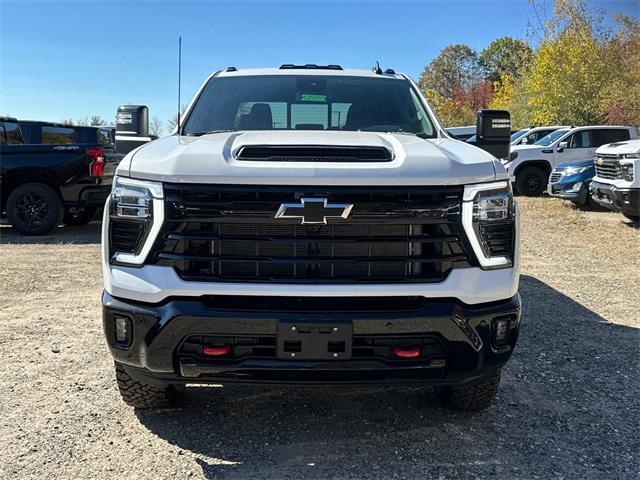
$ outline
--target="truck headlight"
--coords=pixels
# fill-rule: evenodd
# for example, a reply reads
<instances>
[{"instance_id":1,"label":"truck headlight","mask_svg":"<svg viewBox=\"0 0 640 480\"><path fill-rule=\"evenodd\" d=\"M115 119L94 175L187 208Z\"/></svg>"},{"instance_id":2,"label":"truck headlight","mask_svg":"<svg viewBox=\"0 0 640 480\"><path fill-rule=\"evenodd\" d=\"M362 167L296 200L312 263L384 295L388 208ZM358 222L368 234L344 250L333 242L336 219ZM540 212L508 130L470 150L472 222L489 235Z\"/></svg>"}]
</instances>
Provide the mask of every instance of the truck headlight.
<instances>
[{"instance_id":1,"label":"truck headlight","mask_svg":"<svg viewBox=\"0 0 640 480\"><path fill-rule=\"evenodd\" d=\"M510 183L505 181L483 184L465 186L462 208L462 220L471 245L482 268L496 268L509 267L513 265L515 242L515 206Z\"/></svg>"},{"instance_id":2,"label":"truck headlight","mask_svg":"<svg viewBox=\"0 0 640 480\"><path fill-rule=\"evenodd\" d=\"M620 169L622 177L625 181L629 182L633 182L634 180L634 164L632 163L622 163L621 161L620 165Z\"/></svg>"},{"instance_id":3,"label":"truck headlight","mask_svg":"<svg viewBox=\"0 0 640 480\"><path fill-rule=\"evenodd\" d=\"M164 218L164 211L163 188L161 183L137 180L124 177L115 177L109 203L109 244L110 256L112 263L135 265L142 265L145 260L160 229Z\"/></svg>"}]
</instances>

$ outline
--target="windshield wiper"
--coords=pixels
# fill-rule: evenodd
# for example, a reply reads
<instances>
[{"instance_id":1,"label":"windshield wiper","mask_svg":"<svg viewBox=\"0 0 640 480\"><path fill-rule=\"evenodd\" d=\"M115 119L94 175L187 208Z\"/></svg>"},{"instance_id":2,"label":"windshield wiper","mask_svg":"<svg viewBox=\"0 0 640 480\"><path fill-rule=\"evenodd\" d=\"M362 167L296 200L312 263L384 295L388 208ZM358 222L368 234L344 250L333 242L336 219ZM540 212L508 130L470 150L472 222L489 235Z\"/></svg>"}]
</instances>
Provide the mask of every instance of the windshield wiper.
<instances>
[{"instance_id":1,"label":"windshield wiper","mask_svg":"<svg viewBox=\"0 0 640 480\"><path fill-rule=\"evenodd\" d=\"M220 130L215 130L199 132L189 132L184 135L191 136L201 136L209 134L221 133L230 132L234 132L238 130L230 129L218 129Z\"/></svg>"}]
</instances>

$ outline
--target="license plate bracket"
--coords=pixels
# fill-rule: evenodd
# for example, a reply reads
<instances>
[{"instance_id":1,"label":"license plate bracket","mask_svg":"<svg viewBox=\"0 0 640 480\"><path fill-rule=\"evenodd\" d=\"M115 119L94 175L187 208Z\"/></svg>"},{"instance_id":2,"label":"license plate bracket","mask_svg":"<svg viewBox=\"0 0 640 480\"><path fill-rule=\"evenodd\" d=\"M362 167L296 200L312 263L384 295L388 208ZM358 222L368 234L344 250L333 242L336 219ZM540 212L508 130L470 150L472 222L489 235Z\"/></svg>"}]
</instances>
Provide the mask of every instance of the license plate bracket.
<instances>
[{"instance_id":1,"label":"license plate bracket","mask_svg":"<svg viewBox=\"0 0 640 480\"><path fill-rule=\"evenodd\" d=\"M351 322L326 322L284 321L279 321L277 325L277 355L279 359L298 360L343 360L351 358L352 350L353 328Z\"/></svg>"}]
</instances>

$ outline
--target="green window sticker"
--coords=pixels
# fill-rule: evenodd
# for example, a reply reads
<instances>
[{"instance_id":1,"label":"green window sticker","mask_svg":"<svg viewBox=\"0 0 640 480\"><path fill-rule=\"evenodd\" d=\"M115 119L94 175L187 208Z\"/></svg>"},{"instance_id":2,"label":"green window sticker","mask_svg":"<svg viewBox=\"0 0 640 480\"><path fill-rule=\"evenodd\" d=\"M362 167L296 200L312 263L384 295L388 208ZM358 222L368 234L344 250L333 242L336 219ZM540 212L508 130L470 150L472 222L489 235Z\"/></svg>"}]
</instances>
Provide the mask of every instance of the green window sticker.
<instances>
[{"instance_id":1,"label":"green window sticker","mask_svg":"<svg viewBox=\"0 0 640 480\"><path fill-rule=\"evenodd\" d=\"M326 99L327 97L326 95L314 94L302 94L301 99L301 101L306 102L321 102L326 103Z\"/></svg>"}]
</instances>

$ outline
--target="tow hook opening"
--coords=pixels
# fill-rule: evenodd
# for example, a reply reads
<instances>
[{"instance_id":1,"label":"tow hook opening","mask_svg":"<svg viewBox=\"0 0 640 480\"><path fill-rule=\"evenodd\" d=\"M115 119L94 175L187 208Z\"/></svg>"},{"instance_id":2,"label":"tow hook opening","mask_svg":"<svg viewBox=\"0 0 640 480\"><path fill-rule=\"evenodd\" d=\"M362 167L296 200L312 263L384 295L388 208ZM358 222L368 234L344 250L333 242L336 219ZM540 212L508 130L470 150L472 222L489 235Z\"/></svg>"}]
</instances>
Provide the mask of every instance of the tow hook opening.
<instances>
[{"instance_id":1,"label":"tow hook opening","mask_svg":"<svg viewBox=\"0 0 640 480\"><path fill-rule=\"evenodd\" d=\"M420 346L403 347L398 345L395 345L392 350L394 356L400 358L416 358L420 356L421 350Z\"/></svg>"},{"instance_id":2,"label":"tow hook opening","mask_svg":"<svg viewBox=\"0 0 640 480\"><path fill-rule=\"evenodd\" d=\"M227 344L219 346L203 346L203 354L209 356L225 356L230 354L232 350L231 346Z\"/></svg>"}]
</instances>

